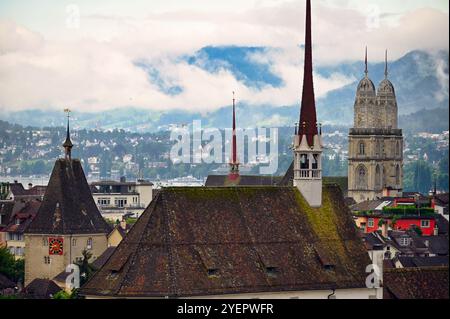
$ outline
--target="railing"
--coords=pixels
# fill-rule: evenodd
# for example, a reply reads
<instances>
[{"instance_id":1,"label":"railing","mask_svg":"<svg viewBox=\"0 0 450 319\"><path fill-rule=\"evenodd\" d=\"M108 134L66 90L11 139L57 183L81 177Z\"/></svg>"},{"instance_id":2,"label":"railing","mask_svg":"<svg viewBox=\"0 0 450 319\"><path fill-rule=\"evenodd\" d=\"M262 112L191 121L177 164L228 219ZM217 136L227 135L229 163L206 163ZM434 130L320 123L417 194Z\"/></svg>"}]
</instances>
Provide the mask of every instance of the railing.
<instances>
[{"instance_id":1,"label":"railing","mask_svg":"<svg viewBox=\"0 0 450 319\"><path fill-rule=\"evenodd\" d=\"M321 177L321 170L319 169L301 169L295 171L295 177L298 179L320 179Z\"/></svg>"}]
</instances>

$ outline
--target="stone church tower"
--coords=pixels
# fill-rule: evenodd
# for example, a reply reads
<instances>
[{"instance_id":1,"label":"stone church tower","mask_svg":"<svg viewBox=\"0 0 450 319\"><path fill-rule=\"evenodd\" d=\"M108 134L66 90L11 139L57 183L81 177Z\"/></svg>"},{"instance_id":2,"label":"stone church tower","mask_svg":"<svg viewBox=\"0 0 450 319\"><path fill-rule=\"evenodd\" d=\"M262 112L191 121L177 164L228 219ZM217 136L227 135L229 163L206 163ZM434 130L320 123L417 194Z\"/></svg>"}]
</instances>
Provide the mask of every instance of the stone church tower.
<instances>
[{"instance_id":1,"label":"stone church tower","mask_svg":"<svg viewBox=\"0 0 450 319\"><path fill-rule=\"evenodd\" d=\"M348 196L353 197L356 202L373 199L384 196L398 196L402 194L403 174L403 141L402 130L397 127L398 110L394 86L388 79L387 52L385 63L385 77L379 85L377 90L368 75L367 54L366 48L365 67L365 75L358 85L354 107L354 127L350 129L349 138L348 190Z\"/></svg>"}]
</instances>

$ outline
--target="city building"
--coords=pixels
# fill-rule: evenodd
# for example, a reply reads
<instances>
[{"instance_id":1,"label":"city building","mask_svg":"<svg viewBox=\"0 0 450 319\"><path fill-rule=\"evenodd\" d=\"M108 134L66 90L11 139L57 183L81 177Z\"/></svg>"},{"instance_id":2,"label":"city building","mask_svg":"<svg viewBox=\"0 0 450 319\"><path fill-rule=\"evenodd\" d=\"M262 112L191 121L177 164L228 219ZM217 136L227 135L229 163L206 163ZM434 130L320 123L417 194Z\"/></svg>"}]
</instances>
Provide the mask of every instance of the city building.
<instances>
[{"instance_id":1,"label":"city building","mask_svg":"<svg viewBox=\"0 0 450 319\"><path fill-rule=\"evenodd\" d=\"M40 199L27 200L29 201L20 200L15 202L11 213L9 219L4 228L1 229L2 236L1 237L5 239L5 245L16 259L24 258L25 246L24 234L27 229L37 214L42 202Z\"/></svg>"},{"instance_id":2,"label":"city building","mask_svg":"<svg viewBox=\"0 0 450 319\"><path fill-rule=\"evenodd\" d=\"M163 187L106 262L81 289L80 293L88 298L320 298L328 299L351 298L355 299L382 298L380 288L366 286L366 268L371 261L355 227L341 191L337 185L322 185L320 160L321 152L320 134L317 128L312 79L311 3L307 0L306 21L305 64L304 91L300 118L304 125L296 133L293 186L185 187ZM237 167L231 167L231 173L238 174ZM231 164L239 163L233 158Z\"/></svg>"},{"instance_id":3,"label":"city building","mask_svg":"<svg viewBox=\"0 0 450 319\"><path fill-rule=\"evenodd\" d=\"M94 201L81 165L80 160L71 158L72 143L70 139L69 122L68 118L66 139L63 145L66 157L56 160L42 203L36 216L28 227L25 233L25 286L35 279L52 279L67 268L69 264L82 260L82 251L89 250L92 254L94 260L107 249L107 236L111 229L101 215Z\"/></svg>"},{"instance_id":4,"label":"city building","mask_svg":"<svg viewBox=\"0 0 450 319\"><path fill-rule=\"evenodd\" d=\"M136 182L126 181L125 177L121 177L120 181L102 181L94 182L90 184L92 195L102 216L113 221L120 220L125 216L139 217L141 214L151 201L153 196L153 183L140 179Z\"/></svg>"},{"instance_id":5,"label":"city building","mask_svg":"<svg viewBox=\"0 0 450 319\"><path fill-rule=\"evenodd\" d=\"M4 195L4 200L13 200L11 201L20 200L25 200L38 199L42 200L46 190L46 186L37 185L33 186L32 183L28 184L28 189L25 189L22 183L15 182L13 183L2 183L2 193L6 195Z\"/></svg>"},{"instance_id":6,"label":"city building","mask_svg":"<svg viewBox=\"0 0 450 319\"><path fill-rule=\"evenodd\" d=\"M350 129L349 136L348 181L348 196L353 198L357 202L374 199L383 196L383 191L389 196L400 196L403 189L403 138L402 130L398 128L398 110L394 86L388 78L387 53L386 58L385 77L379 85L377 90L368 75L367 52L366 48L365 75L358 85L354 107L354 127Z\"/></svg>"}]
</instances>

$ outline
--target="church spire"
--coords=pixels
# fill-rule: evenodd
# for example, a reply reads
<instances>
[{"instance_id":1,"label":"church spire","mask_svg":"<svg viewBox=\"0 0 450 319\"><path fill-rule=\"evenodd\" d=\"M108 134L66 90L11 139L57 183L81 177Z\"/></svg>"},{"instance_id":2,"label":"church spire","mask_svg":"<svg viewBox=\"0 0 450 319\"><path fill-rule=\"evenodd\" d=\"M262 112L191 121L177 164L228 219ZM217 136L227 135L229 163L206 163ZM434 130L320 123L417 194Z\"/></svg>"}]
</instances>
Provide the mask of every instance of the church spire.
<instances>
[{"instance_id":1,"label":"church spire","mask_svg":"<svg viewBox=\"0 0 450 319\"><path fill-rule=\"evenodd\" d=\"M367 47L366 45L365 52L365 76L368 77L368 58Z\"/></svg>"},{"instance_id":2,"label":"church spire","mask_svg":"<svg viewBox=\"0 0 450 319\"><path fill-rule=\"evenodd\" d=\"M239 177L239 164L237 158L237 147L236 128L236 124L235 103L235 93L233 90L233 101L232 122L232 137L231 156L231 160L229 164L230 166L230 171L229 176L232 178L237 178L238 175Z\"/></svg>"},{"instance_id":3,"label":"church spire","mask_svg":"<svg viewBox=\"0 0 450 319\"><path fill-rule=\"evenodd\" d=\"M385 55L385 71L384 73L385 75L386 80L388 76L388 65L387 56L388 52L387 54L387 50L386 48Z\"/></svg>"},{"instance_id":4,"label":"church spire","mask_svg":"<svg viewBox=\"0 0 450 319\"><path fill-rule=\"evenodd\" d=\"M73 146L73 145L70 138L70 129L69 124L70 112L72 112L68 109L66 109L63 111L67 113L67 124L66 139L63 145L65 152L65 158L69 160L71 160L71 150Z\"/></svg>"},{"instance_id":5,"label":"church spire","mask_svg":"<svg viewBox=\"0 0 450 319\"><path fill-rule=\"evenodd\" d=\"M312 54L311 25L311 0L306 0L306 15L305 38L305 46L304 69L303 88L301 104L299 134L301 136L306 135L308 145L313 147L314 141L314 136L318 134L317 129L317 124L314 92L313 79Z\"/></svg>"}]
</instances>

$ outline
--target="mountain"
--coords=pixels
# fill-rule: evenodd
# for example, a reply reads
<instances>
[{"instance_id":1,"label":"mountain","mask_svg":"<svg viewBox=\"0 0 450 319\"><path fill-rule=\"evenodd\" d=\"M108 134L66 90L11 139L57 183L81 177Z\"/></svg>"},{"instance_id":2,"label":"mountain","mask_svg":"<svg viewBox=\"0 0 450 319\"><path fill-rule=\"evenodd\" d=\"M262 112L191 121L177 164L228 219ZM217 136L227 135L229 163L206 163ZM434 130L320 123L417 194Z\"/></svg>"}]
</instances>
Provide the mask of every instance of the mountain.
<instances>
[{"instance_id":1,"label":"mountain","mask_svg":"<svg viewBox=\"0 0 450 319\"><path fill-rule=\"evenodd\" d=\"M412 51L399 59L389 63L389 78L395 85L401 125L410 126L412 118L417 119L414 130L430 131L438 128L449 128L448 116L442 116L448 108L449 99L448 72L448 52L443 51L433 54L422 51ZM74 112L74 128L92 128L105 129L122 128L126 130L142 132L168 129L170 124L187 124L200 118L204 127L217 127L222 128L230 126L230 106L225 106L209 114L191 113L182 110L166 112L149 111L137 108L124 108L111 110L106 112L90 113ZM282 79L272 72L268 65L250 57L255 54L263 54L268 48L258 47L230 47L206 47L189 56L179 57L186 62L213 73L225 68L231 72L240 81L251 87L258 89L266 85L277 87L284 85ZM338 64L334 66L316 66L315 72L326 77L335 73L359 80L348 85L330 92L317 100L318 117L320 121L329 124L351 125L353 118L353 107L356 87L363 74L363 61ZM299 105L275 106L267 105L251 106L240 103L237 111L239 126L243 127L266 126L266 127L291 125L298 119ZM2 114L1 119L14 123L41 127L46 126L59 126L65 124L61 111L28 110ZM176 86L172 87L163 81L156 66L147 64L143 61L138 61L134 64L147 72L149 80L158 85L162 91L172 95L180 94L184 88ZM384 63L370 63L369 74L376 87L384 76ZM426 110L441 110L437 113ZM301 90L299 90L299 100L301 95ZM422 114L426 116L421 120Z\"/></svg>"}]
</instances>

